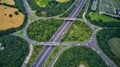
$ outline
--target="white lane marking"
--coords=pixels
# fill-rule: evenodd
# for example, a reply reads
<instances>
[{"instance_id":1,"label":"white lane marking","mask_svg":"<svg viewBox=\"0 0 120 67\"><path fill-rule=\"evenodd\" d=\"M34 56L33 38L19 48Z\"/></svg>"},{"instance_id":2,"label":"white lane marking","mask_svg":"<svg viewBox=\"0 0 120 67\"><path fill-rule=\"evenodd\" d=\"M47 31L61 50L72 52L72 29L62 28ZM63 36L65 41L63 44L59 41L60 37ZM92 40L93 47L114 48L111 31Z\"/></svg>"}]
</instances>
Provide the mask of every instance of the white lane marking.
<instances>
[{"instance_id":1,"label":"white lane marking","mask_svg":"<svg viewBox=\"0 0 120 67\"><path fill-rule=\"evenodd\" d=\"M36 67L38 67L38 66L41 62L47 53L50 49L51 47L48 48L48 49L44 54L40 60Z\"/></svg>"},{"instance_id":2,"label":"white lane marking","mask_svg":"<svg viewBox=\"0 0 120 67\"><path fill-rule=\"evenodd\" d=\"M38 67L39 64L47 53L51 47L48 48L48 49L42 57L42 58L37 65L37 67ZM59 34L60 35L63 31L63 30L67 25L69 22L69 20L66 25L62 28L62 30ZM78 7L72 16L73 18L73 16L77 11L79 7ZM53 42L59 37L58 35L57 36ZM80 7L82 4L83 3L80 3ZM80 1L82 2L84 0Z\"/></svg>"}]
</instances>

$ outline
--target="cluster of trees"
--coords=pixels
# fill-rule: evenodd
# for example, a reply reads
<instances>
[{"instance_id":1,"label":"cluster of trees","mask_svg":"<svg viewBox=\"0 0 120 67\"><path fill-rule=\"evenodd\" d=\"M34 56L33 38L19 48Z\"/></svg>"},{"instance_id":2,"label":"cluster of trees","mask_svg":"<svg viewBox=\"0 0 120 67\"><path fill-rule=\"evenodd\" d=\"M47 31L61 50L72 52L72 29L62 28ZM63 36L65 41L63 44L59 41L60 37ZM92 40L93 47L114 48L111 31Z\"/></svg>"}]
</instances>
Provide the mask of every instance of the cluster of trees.
<instances>
[{"instance_id":1,"label":"cluster of trees","mask_svg":"<svg viewBox=\"0 0 120 67\"><path fill-rule=\"evenodd\" d=\"M23 3L22 0L13 0L15 1L15 5L2 4L4 5L16 8L22 13L23 13L25 17L24 18L24 22L21 26L17 28L13 28L5 30L0 30L0 37L4 35L8 35L7 34L15 32L21 29L26 25L27 21L27 15L24 5L23 7ZM16 20L17 20L17 19L16 18ZM16 23L17 23L17 22L16 21Z\"/></svg>"},{"instance_id":2,"label":"cluster of trees","mask_svg":"<svg viewBox=\"0 0 120 67\"><path fill-rule=\"evenodd\" d=\"M29 4L33 10L36 10L36 15L39 16L45 16L41 13L44 11L45 12L47 17L54 16L55 16L62 13L68 9L72 4L75 0L71 0L68 2L64 3L60 3L55 0L50 0L45 8L43 8L36 4L37 3L33 0L27 0Z\"/></svg>"},{"instance_id":3,"label":"cluster of trees","mask_svg":"<svg viewBox=\"0 0 120 67\"><path fill-rule=\"evenodd\" d=\"M28 29L27 30L28 37L33 40L42 41L46 41L50 40L50 39L57 30L62 23L64 21L60 20L51 19L47 20L44 20L36 21L30 25Z\"/></svg>"},{"instance_id":4,"label":"cluster of trees","mask_svg":"<svg viewBox=\"0 0 120 67\"><path fill-rule=\"evenodd\" d=\"M58 59L54 65L54 67L79 67L80 63L80 62L84 62L90 67L107 67L105 63L102 59L103 58L99 57L99 55L89 48L84 46L77 46L70 48L65 51L60 55Z\"/></svg>"},{"instance_id":5,"label":"cluster of trees","mask_svg":"<svg viewBox=\"0 0 120 67\"><path fill-rule=\"evenodd\" d=\"M102 27L120 27L120 22L118 22L112 21L112 18L111 21L112 22L104 22L102 19L98 21L94 20L92 20L91 16L89 16L90 11L91 12L95 12L99 13L99 5L98 3L96 11L94 11L91 9L92 3L93 5L93 0L90 0L90 5L88 9L88 11L86 15L86 17L92 24ZM113 18L117 19L115 20L120 20L120 18L117 18L106 15L107 16ZM104 15L104 14L103 13L103 15Z\"/></svg>"},{"instance_id":6,"label":"cluster of trees","mask_svg":"<svg viewBox=\"0 0 120 67\"><path fill-rule=\"evenodd\" d=\"M100 48L105 52L108 57L110 57L110 59L111 59L117 64L115 65L119 65L117 66L120 67L120 59L113 53L112 52L110 49L109 43L108 43L111 38L120 38L120 28L117 29L111 28L107 29L104 29L98 32L96 36L97 38L97 42Z\"/></svg>"},{"instance_id":7,"label":"cluster of trees","mask_svg":"<svg viewBox=\"0 0 120 67\"><path fill-rule=\"evenodd\" d=\"M24 61L29 52L29 47L28 43L24 40L18 37L7 35L8 36L4 36L0 37L0 42L3 48L4 46L4 49L2 50L0 50L0 67L20 67Z\"/></svg>"}]
</instances>

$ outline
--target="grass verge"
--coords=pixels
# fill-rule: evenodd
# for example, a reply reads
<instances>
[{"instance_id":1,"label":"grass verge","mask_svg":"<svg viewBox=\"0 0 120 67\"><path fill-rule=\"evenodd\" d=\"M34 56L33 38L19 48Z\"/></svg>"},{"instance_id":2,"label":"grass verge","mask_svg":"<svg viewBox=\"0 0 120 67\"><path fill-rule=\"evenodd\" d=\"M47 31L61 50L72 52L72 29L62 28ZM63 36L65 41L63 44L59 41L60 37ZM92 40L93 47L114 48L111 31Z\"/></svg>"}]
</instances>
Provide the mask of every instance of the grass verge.
<instances>
[{"instance_id":1,"label":"grass verge","mask_svg":"<svg viewBox=\"0 0 120 67\"><path fill-rule=\"evenodd\" d=\"M43 47L42 45L33 45L33 52L31 57L27 65L27 67L31 67L37 57L40 53Z\"/></svg>"},{"instance_id":2,"label":"grass verge","mask_svg":"<svg viewBox=\"0 0 120 67\"><path fill-rule=\"evenodd\" d=\"M66 46L56 46L55 48L48 58L44 65L44 67L49 67L49 65L52 60L61 49L65 47Z\"/></svg>"}]
</instances>

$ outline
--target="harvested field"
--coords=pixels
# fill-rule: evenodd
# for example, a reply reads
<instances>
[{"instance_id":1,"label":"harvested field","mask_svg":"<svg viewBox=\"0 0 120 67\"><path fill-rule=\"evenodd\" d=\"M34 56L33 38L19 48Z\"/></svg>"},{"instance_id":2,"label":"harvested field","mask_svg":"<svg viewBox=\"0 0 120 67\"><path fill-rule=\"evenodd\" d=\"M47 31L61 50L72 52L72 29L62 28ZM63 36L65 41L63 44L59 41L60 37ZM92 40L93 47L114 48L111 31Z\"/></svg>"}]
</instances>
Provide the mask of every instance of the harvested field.
<instances>
[{"instance_id":1,"label":"harvested field","mask_svg":"<svg viewBox=\"0 0 120 67\"><path fill-rule=\"evenodd\" d=\"M1 5L0 6L0 30L4 30L12 28L14 28L18 27L23 24L24 19L24 15L20 12L19 13L18 9L14 8Z\"/></svg>"},{"instance_id":2,"label":"harvested field","mask_svg":"<svg viewBox=\"0 0 120 67\"><path fill-rule=\"evenodd\" d=\"M4 4L3 3L11 5L15 5L15 4L14 0L0 0L0 3Z\"/></svg>"}]
</instances>

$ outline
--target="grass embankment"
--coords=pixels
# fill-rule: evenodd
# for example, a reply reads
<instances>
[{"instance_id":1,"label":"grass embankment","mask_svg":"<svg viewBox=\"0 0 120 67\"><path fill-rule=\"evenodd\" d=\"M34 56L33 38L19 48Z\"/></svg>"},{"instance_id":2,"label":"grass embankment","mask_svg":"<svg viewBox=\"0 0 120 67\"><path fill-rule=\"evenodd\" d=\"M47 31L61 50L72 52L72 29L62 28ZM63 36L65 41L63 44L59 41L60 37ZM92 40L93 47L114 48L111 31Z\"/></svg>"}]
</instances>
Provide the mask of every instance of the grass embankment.
<instances>
[{"instance_id":1,"label":"grass embankment","mask_svg":"<svg viewBox=\"0 0 120 67\"><path fill-rule=\"evenodd\" d=\"M120 67L120 63L119 65L120 59L120 51L119 53L120 45L120 36L119 32L120 34L120 29L108 28L110 29L104 29L98 32L96 38L97 36L97 42L99 46L104 52L108 57L114 61L114 64L115 62L117 66Z\"/></svg>"},{"instance_id":2,"label":"grass embankment","mask_svg":"<svg viewBox=\"0 0 120 67\"><path fill-rule=\"evenodd\" d=\"M61 41L70 42L83 42L89 39L90 39L90 38L92 34L92 32L91 27L90 29L87 25L80 21L74 21L74 22L68 31L66 32Z\"/></svg>"},{"instance_id":3,"label":"grass embankment","mask_svg":"<svg viewBox=\"0 0 120 67\"><path fill-rule=\"evenodd\" d=\"M31 57L27 65L27 67L31 67L37 57L40 53L43 47L42 45L33 45L33 52Z\"/></svg>"},{"instance_id":4,"label":"grass embankment","mask_svg":"<svg viewBox=\"0 0 120 67\"><path fill-rule=\"evenodd\" d=\"M63 21L62 20L50 19L48 20L43 20L37 21L31 24L28 29L27 32L28 35L30 39L39 41L44 42L49 40L57 30L62 23Z\"/></svg>"},{"instance_id":5,"label":"grass embankment","mask_svg":"<svg viewBox=\"0 0 120 67\"><path fill-rule=\"evenodd\" d=\"M53 59L60 50L66 46L56 46L55 48L48 58L44 65L44 67L49 67L49 65Z\"/></svg>"},{"instance_id":6,"label":"grass embankment","mask_svg":"<svg viewBox=\"0 0 120 67\"><path fill-rule=\"evenodd\" d=\"M74 46L76 47L72 47L68 49L61 54L58 59L55 63L53 67L79 67L81 64L87 67L107 67L105 63L99 55L91 49L87 47L83 46Z\"/></svg>"},{"instance_id":7,"label":"grass embankment","mask_svg":"<svg viewBox=\"0 0 120 67\"><path fill-rule=\"evenodd\" d=\"M24 61L29 52L29 45L25 40L15 36L8 35L6 36L0 37L0 42L1 46L0 47L0 67L20 67ZM1 48L2 47L5 49L1 50Z\"/></svg>"}]
</instances>

